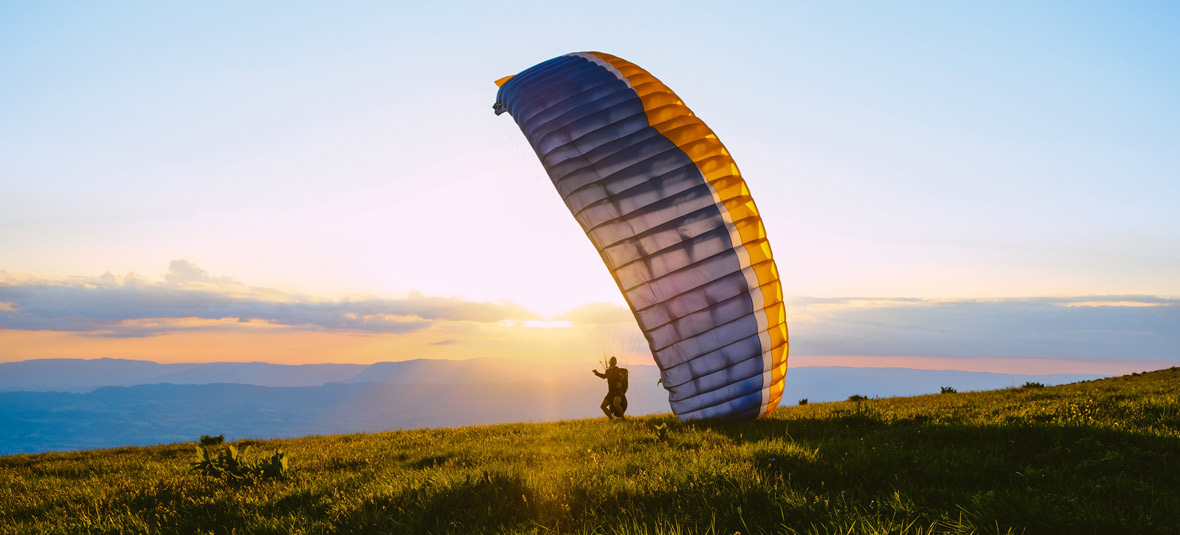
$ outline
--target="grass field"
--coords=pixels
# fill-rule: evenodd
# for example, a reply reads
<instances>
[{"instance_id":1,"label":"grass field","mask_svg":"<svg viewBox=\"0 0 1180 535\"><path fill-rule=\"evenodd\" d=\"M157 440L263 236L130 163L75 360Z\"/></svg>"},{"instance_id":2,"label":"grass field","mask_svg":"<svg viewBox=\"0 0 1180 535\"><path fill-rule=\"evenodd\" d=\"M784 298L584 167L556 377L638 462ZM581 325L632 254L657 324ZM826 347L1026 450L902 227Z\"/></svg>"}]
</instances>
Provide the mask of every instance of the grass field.
<instances>
[{"instance_id":1,"label":"grass field","mask_svg":"<svg viewBox=\"0 0 1180 535\"><path fill-rule=\"evenodd\" d=\"M0 457L0 533L633 533L708 534L811 533L1180 533L1180 369L1173 369L1068 385L782 407L767 419L751 422L681 424L668 414L613 422L604 419L423 430L246 442L256 458L280 448L288 454L290 469L285 479L227 481L188 471L197 443L148 447Z\"/></svg>"}]
</instances>

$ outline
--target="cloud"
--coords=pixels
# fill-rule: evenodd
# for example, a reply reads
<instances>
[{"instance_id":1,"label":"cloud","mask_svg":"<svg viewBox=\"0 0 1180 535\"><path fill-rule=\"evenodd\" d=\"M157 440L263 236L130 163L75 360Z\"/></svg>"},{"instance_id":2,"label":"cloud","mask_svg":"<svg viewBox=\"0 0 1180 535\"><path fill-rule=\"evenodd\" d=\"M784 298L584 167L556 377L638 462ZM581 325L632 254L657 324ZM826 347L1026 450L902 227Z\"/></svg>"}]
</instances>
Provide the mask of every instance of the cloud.
<instances>
[{"instance_id":1,"label":"cloud","mask_svg":"<svg viewBox=\"0 0 1180 535\"><path fill-rule=\"evenodd\" d=\"M362 297L326 300L249 286L228 277L214 276L189 261L173 261L163 279L154 280L133 274L46 280L0 273L0 329L71 332L86 336L110 338L141 338L176 332L276 332L282 330L347 334L401 334L441 328L435 341L422 341L423 347L470 344L476 333L511 326L534 332L533 336L557 336L561 330L584 334L594 342L626 340L641 349L645 343L628 308L606 303L590 304L557 317L543 318L511 303L492 303L412 294L398 298ZM787 303L792 355L801 356L870 356L1106 359L1111 360L1180 360L1180 300L1144 295L1115 295L973 300L940 300L909 298L790 298Z\"/></svg>"},{"instance_id":2,"label":"cloud","mask_svg":"<svg viewBox=\"0 0 1180 535\"><path fill-rule=\"evenodd\" d=\"M791 299L788 310L793 353L803 355L877 355L995 357L1038 357L1179 360L1180 353L1180 300L1149 296L1127 296L1123 295L980 300L862 299Z\"/></svg>"},{"instance_id":3,"label":"cloud","mask_svg":"<svg viewBox=\"0 0 1180 535\"><path fill-rule=\"evenodd\" d=\"M169 272L163 277L166 282L176 285L183 285L189 283L210 283L215 280L206 273L208 272L183 259L172 261L169 266ZM232 282L232 280L226 279L228 281Z\"/></svg>"},{"instance_id":4,"label":"cloud","mask_svg":"<svg viewBox=\"0 0 1180 535\"><path fill-rule=\"evenodd\" d=\"M154 281L132 274L122 277L107 273L97 277L52 281L3 277L0 282L0 327L11 329L69 331L100 336L139 337L178 331L233 329L267 326L297 327L302 329L362 333L405 333L423 329L438 321L494 323L507 320L518 321L537 320L537 316L514 304L477 302L412 294L403 298L355 298L336 300L318 300L268 289L250 287L227 277L214 277L190 262L178 260L171 263L163 281Z\"/></svg>"}]
</instances>

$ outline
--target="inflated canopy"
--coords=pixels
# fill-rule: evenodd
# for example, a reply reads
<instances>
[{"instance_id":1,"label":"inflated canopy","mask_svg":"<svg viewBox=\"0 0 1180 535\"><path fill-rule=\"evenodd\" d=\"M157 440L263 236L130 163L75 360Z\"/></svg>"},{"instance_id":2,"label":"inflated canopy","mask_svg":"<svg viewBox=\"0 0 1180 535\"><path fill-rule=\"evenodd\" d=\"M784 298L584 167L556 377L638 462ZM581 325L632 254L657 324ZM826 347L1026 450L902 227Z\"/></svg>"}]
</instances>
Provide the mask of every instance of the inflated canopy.
<instances>
[{"instance_id":1,"label":"inflated canopy","mask_svg":"<svg viewBox=\"0 0 1180 535\"><path fill-rule=\"evenodd\" d=\"M673 412L683 420L699 418L753 418L767 415L781 400L788 353L788 336L780 281L759 213L737 166L717 137L670 89L640 67L606 53L584 52L557 57L501 80L494 111L511 114L529 141L558 192L608 267L646 338L661 373Z\"/></svg>"}]
</instances>

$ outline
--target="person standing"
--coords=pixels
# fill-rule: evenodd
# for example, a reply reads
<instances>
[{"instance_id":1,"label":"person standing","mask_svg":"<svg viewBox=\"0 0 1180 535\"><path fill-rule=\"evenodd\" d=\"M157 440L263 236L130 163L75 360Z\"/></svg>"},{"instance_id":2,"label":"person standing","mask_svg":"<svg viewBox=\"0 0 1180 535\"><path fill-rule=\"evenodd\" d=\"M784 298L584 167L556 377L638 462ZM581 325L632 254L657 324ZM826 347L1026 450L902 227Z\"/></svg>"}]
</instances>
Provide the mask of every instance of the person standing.
<instances>
[{"instance_id":1,"label":"person standing","mask_svg":"<svg viewBox=\"0 0 1180 535\"><path fill-rule=\"evenodd\" d=\"M604 373L597 370L592 370L595 375L608 381L608 392L600 407L608 418L623 418L628 404L625 394L628 388L628 369L617 367L617 360L613 355L609 361L609 365Z\"/></svg>"}]
</instances>

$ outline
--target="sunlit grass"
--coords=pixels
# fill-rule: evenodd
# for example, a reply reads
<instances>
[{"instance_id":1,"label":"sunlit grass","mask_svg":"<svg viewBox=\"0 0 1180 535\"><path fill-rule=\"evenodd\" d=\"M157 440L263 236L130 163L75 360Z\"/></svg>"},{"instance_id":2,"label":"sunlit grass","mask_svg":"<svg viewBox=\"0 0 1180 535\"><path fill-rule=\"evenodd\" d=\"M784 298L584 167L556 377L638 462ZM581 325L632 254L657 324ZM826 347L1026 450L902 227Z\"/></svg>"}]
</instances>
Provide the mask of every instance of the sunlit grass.
<instances>
[{"instance_id":1,"label":"sunlit grass","mask_svg":"<svg viewBox=\"0 0 1180 535\"><path fill-rule=\"evenodd\" d=\"M755 422L682 424L667 414L614 423L605 419L424 430L247 442L257 452L282 449L290 457L290 476L281 480L227 481L190 472L194 444L0 457L0 533L597 533L608 534L907 533L1176 533L1180 513L1180 368L1063 386L804 405L778 409L770 418Z\"/></svg>"}]
</instances>

